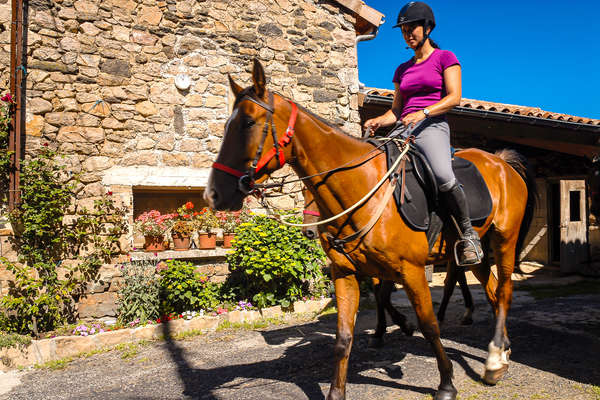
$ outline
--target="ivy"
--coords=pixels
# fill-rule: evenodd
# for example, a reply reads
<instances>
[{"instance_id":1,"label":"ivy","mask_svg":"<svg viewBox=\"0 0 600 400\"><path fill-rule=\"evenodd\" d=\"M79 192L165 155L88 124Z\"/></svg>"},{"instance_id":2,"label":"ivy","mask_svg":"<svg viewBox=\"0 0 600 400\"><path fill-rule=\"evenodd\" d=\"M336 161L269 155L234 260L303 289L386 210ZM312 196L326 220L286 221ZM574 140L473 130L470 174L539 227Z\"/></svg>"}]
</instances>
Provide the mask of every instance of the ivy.
<instances>
[{"instance_id":1,"label":"ivy","mask_svg":"<svg viewBox=\"0 0 600 400\"><path fill-rule=\"evenodd\" d=\"M328 280L323 274L325 255L319 243L304 236L299 228L283 225L271 218L261 215L254 215L250 221L240 224L236 230L236 237L232 243L233 251L228 257L231 272L226 285L235 297L240 298L252 299L254 305L261 308L279 304L286 307L292 302L310 296L326 294ZM292 222L301 222L300 217L285 217Z\"/></svg>"},{"instance_id":2,"label":"ivy","mask_svg":"<svg viewBox=\"0 0 600 400\"><path fill-rule=\"evenodd\" d=\"M119 239L126 229L124 209L117 207L109 194L94 203L93 210L74 208L75 215L67 217L66 213L75 201L75 188L78 182L75 176L72 180L57 161L57 153L44 146L36 157L23 162L20 177L21 199L9 217L14 234L9 238L18 255L17 263L2 258L3 265L16 276L9 284L9 293L0 299L0 328L6 331L39 335L40 332L51 330L62 323L75 320L76 312L74 306L84 292L87 282L96 279L99 267L120 252ZM76 260L67 265L66 260Z\"/></svg>"},{"instance_id":3,"label":"ivy","mask_svg":"<svg viewBox=\"0 0 600 400\"><path fill-rule=\"evenodd\" d=\"M0 200L1 208L5 210L7 201L6 196L8 192L9 182L9 176L10 160L12 153L8 149L10 128L15 108L14 103L10 94L5 94L0 100L0 193L2 194Z\"/></svg>"}]
</instances>

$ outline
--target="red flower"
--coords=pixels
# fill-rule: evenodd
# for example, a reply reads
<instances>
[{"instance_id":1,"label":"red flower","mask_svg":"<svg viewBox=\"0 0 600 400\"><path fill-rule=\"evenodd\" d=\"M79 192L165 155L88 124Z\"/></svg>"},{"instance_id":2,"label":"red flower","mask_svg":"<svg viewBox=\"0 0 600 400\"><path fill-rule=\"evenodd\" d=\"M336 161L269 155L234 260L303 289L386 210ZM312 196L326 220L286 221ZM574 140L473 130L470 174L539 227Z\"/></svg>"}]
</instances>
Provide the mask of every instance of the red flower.
<instances>
[{"instance_id":1,"label":"red flower","mask_svg":"<svg viewBox=\"0 0 600 400\"><path fill-rule=\"evenodd\" d=\"M192 202L188 202L185 204L185 208L188 210L190 210L194 208L194 204Z\"/></svg>"},{"instance_id":2,"label":"red flower","mask_svg":"<svg viewBox=\"0 0 600 400\"><path fill-rule=\"evenodd\" d=\"M14 101L11 94L10 93L6 93L0 100L9 103L13 103Z\"/></svg>"},{"instance_id":3,"label":"red flower","mask_svg":"<svg viewBox=\"0 0 600 400\"><path fill-rule=\"evenodd\" d=\"M113 192L112 191L108 191L107 194L108 196L112 196Z\"/></svg>"},{"instance_id":4,"label":"red flower","mask_svg":"<svg viewBox=\"0 0 600 400\"><path fill-rule=\"evenodd\" d=\"M43 143L44 148L45 147L48 147L48 143Z\"/></svg>"}]
</instances>

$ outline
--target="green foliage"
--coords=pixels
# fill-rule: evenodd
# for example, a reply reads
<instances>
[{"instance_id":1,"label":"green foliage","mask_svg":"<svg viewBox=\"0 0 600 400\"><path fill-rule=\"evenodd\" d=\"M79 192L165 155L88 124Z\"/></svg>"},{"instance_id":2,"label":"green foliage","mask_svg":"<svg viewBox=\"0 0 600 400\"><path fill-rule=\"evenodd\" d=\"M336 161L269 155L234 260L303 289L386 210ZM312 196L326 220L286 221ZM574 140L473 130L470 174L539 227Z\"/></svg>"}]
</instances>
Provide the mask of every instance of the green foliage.
<instances>
[{"instance_id":1,"label":"green foliage","mask_svg":"<svg viewBox=\"0 0 600 400\"><path fill-rule=\"evenodd\" d=\"M299 228L286 226L266 216L254 215L250 221L240 224L236 230L236 237L232 243L234 252L228 256L231 273L226 285L236 298L252 299L253 305L262 308L278 304L287 307L292 302L307 296L325 294L328 280L323 274L325 255L319 243L304 236ZM290 222L301 222L300 217L286 217Z\"/></svg>"},{"instance_id":2,"label":"green foliage","mask_svg":"<svg viewBox=\"0 0 600 400\"><path fill-rule=\"evenodd\" d=\"M14 104L11 97L5 94L0 101L0 191L2 198L0 198L0 202L4 207L7 201L6 194L8 193L10 160L12 152L8 151L9 132L13 114L14 112Z\"/></svg>"},{"instance_id":3,"label":"green foliage","mask_svg":"<svg viewBox=\"0 0 600 400\"><path fill-rule=\"evenodd\" d=\"M143 323L149 320L154 320L160 316L160 287L159 278L155 272L155 268L153 264L148 262L132 262L122 267L123 275L123 284L118 292L117 309L118 318L121 325L137 320Z\"/></svg>"},{"instance_id":4,"label":"green foliage","mask_svg":"<svg viewBox=\"0 0 600 400\"><path fill-rule=\"evenodd\" d=\"M31 337L17 334L3 333L0 332L0 350L4 348L17 347L21 347L28 346L31 342Z\"/></svg>"},{"instance_id":5,"label":"green foliage","mask_svg":"<svg viewBox=\"0 0 600 400\"><path fill-rule=\"evenodd\" d=\"M219 286L213 283L209 282L207 277L199 274L195 271L195 267L189 262L185 262L176 260L167 260L165 268L160 268L159 272L161 276L160 282L161 292L161 310L163 314L174 313L180 314L185 311L211 310L219 304Z\"/></svg>"},{"instance_id":6,"label":"green foliage","mask_svg":"<svg viewBox=\"0 0 600 400\"><path fill-rule=\"evenodd\" d=\"M124 210L117 207L109 196L95 202L93 210L76 210L76 215L71 218L64 218L74 198L74 191L77 181L66 182L68 177L62 166L55 161L56 153L45 146L36 157L23 162L20 182L21 200L9 217L15 234L10 239L18 254L17 264L2 258L2 262L15 276L15 280L9 283L9 293L0 300L1 313L0 328L11 332L32 333L38 336L40 332L51 330L74 317L74 305L84 290L87 281L96 278L98 268L119 251L118 240L125 230ZM78 263L68 267L64 266L65 274L59 276L58 268L66 259L77 259Z\"/></svg>"}]
</instances>

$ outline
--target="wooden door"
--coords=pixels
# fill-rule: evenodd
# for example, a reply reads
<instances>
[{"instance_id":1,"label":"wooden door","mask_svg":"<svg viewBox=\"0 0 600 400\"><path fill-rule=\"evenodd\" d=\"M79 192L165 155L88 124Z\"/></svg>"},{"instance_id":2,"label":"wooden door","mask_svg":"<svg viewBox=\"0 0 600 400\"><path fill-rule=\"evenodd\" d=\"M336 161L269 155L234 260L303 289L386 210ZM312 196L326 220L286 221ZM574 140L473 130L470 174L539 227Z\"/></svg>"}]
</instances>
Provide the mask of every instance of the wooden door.
<instances>
[{"instance_id":1,"label":"wooden door","mask_svg":"<svg viewBox=\"0 0 600 400\"><path fill-rule=\"evenodd\" d=\"M562 274L577 273L580 269L580 265L588 261L587 221L585 184L585 180L560 180L560 269Z\"/></svg>"}]
</instances>

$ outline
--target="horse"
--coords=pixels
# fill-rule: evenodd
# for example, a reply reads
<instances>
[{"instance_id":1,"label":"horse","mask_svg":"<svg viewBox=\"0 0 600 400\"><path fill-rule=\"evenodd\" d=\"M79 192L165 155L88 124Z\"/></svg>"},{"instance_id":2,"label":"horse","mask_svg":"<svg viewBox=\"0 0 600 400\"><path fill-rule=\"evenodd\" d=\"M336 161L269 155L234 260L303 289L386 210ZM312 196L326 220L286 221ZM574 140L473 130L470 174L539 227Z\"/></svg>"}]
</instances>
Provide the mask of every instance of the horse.
<instances>
[{"instance_id":1,"label":"horse","mask_svg":"<svg viewBox=\"0 0 600 400\"><path fill-rule=\"evenodd\" d=\"M376 329L369 341L369 347L379 348L383 346L384 342L383 338L387 330L386 309L392 320L401 330L403 334L410 337L414 334L415 327L409 323L407 317L396 309L391 302L391 294L394 289L394 282L386 280L381 280L376 277L371 277L371 281L376 302ZM302 192L305 206L303 212L303 224L307 225L312 224L318 221L320 216L317 205L310 191L303 187ZM303 235L309 239L313 240L319 238L323 244L326 239L319 231L316 226L303 226L302 231ZM330 259L333 257L327 254ZM339 268L342 266L337 266L334 268ZM347 268L347 265L341 268ZM330 253L332 248L329 248Z\"/></svg>"},{"instance_id":2,"label":"horse","mask_svg":"<svg viewBox=\"0 0 600 400\"><path fill-rule=\"evenodd\" d=\"M452 382L453 366L442 345L438 326L425 273L425 265L451 259L451 250L431 258L425 232L412 231L404 222L393 202L382 203L383 190L371 190L380 179L388 176L385 153L379 151L375 153L372 145L349 135L283 96L267 89L265 70L256 58L252 70L252 85L244 89L229 76L230 87L235 99L232 112L226 124L222 144L209 176L204 196L210 207L219 210L236 210L241 208L245 197L260 190L271 173L288 163L315 198L321 215L328 218L347 212L326 225L325 231L333 237L348 237L366 225L380 208L382 214L365 236L344 245L341 252L330 252L331 241L323 243L325 250L332 258L332 271L338 312L334 356L334 372L327 399L345 399L347 371L360 295L358 275L373 276L385 280L401 283L415 311L420 330L433 349L441 376L434 400L455 400L458 392ZM510 345L506 322L512 299L513 284L511 278L516 259L533 215L535 181L516 152L506 151L492 154L476 149L466 149L456 155L474 163L484 179L492 198L492 210L485 222L477 230L481 237L487 236L494 251L497 269L497 279L492 271L487 252L479 265L469 267L482 285L495 314L495 324L486 359L483 381L495 385L508 371ZM368 200L360 203L370 193ZM453 242L448 234L448 244Z\"/></svg>"},{"instance_id":3,"label":"horse","mask_svg":"<svg viewBox=\"0 0 600 400\"><path fill-rule=\"evenodd\" d=\"M386 332L386 310L396 325L398 325L406 336L412 336L415 328L407 322L407 318L394 307L391 302L391 294L394 289L394 282L388 281L382 281L375 277L371 277L376 303L376 329L369 342L370 347L383 347L383 337ZM461 319L461 325L471 325L473 321L472 317L474 309L473 299L467 284L465 270L453 267L451 263L446 263L447 273L444 283L444 290L437 316L440 325L444 320L447 306L457 283L459 284L465 304L465 311ZM310 192L304 186L302 193L304 199L303 224L310 225L319 221L320 214L316 203ZM302 227L302 232L305 237L313 240L319 238L323 242L326 238L322 237L316 225Z\"/></svg>"}]
</instances>

